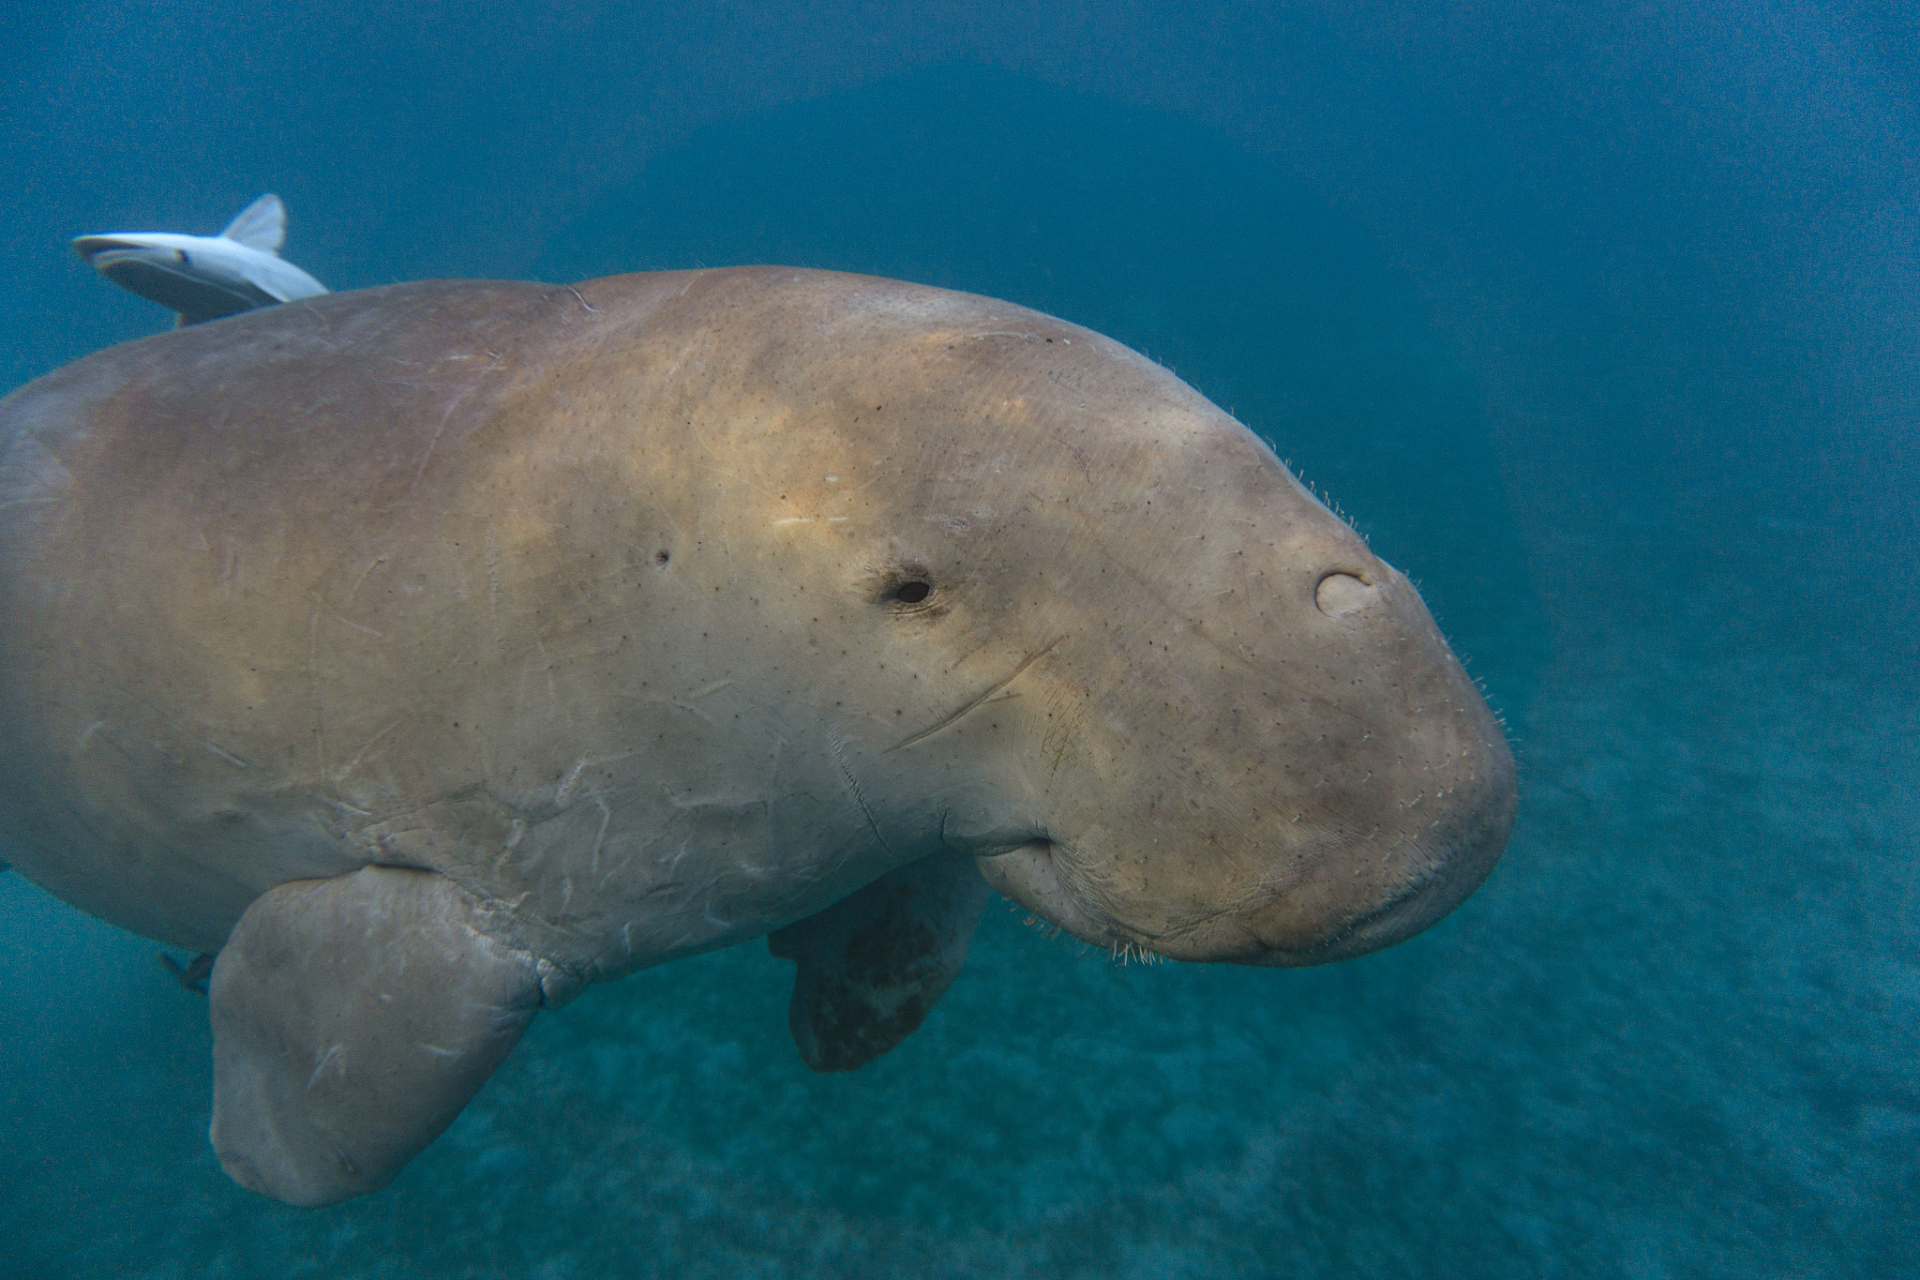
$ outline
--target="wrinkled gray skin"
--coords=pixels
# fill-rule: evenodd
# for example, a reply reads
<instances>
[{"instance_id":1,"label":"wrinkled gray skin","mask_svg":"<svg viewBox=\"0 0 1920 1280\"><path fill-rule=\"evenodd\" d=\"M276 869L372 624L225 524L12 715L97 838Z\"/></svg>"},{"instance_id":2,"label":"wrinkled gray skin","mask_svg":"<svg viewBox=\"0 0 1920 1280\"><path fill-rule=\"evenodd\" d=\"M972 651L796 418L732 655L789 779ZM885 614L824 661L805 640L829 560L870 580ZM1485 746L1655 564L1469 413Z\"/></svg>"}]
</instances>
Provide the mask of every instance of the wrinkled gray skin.
<instances>
[{"instance_id":1,"label":"wrinkled gray skin","mask_svg":"<svg viewBox=\"0 0 1920 1280\"><path fill-rule=\"evenodd\" d=\"M910 1032L957 971L990 887L1080 938L1119 952L1286 967L1363 954L1411 935L1456 905L1489 873L1512 823L1515 777L1504 737L1410 585L1302 488L1253 435L1160 367L1094 333L1009 304L878 279L767 268L609 278L571 288L447 281L320 297L123 345L59 370L0 402L0 822L17 869L83 910L167 943L214 953L215 1149L238 1181L291 1203L324 1204L381 1187L451 1121L540 1008L647 965L763 936L797 965L795 1039L816 1069L857 1067Z\"/></svg>"}]
</instances>

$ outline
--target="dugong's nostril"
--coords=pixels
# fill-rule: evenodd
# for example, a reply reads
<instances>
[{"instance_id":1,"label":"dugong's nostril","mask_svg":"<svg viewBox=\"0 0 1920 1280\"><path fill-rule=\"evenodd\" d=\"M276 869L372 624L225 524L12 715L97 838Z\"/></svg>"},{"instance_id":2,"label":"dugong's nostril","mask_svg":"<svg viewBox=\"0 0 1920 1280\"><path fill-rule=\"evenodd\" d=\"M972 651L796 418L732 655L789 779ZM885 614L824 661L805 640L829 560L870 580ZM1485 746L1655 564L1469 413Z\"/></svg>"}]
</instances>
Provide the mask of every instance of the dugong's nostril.
<instances>
[{"instance_id":1,"label":"dugong's nostril","mask_svg":"<svg viewBox=\"0 0 1920 1280\"><path fill-rule=\"evenodd\" d=\"M1342 572L1332 572L1323 577L1316 587L1315 600L1321 612L1329 617L1337 618L1352 614L1368 606L1377 596L1377 589L1357 576Z\"/></svg>"}]
</instances>

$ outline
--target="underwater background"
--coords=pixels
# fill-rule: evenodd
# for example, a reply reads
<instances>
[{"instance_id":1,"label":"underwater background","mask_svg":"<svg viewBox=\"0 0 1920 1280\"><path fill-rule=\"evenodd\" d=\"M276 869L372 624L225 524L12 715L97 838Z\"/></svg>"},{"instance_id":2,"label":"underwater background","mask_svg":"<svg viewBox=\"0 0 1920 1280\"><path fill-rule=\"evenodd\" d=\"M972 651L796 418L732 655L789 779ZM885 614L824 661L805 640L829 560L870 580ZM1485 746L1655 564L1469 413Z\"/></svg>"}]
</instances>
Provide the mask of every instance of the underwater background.
<instances>
[{"instance_id":1,"label":"underwater background","mask_svg":"<svg viewBox=\"0 0 1920 1280\"><path fill-rule=\"evenodd\" d=\"M1098 329L1164 362L1260 433L1410 577L1510 727L1523 785L1518 830L1493 879L1455 915L1401 947L1318 970L1122 965L992 908L964 973L916 1036L857 1074L810 1075L784 1025L792 969L757 943L647 971L543 1016L453 1127L383 1193L319 1212L276 1205L229 1182L207 1146L211 1065L206 1003L169 980L146 943L0 875L0 1277L340 1276L1865 1277L1920 1275L1920 816L1920 523L1920 21L1907 3L1418 3L436 4L14 3L0 52L0 391L171 318L101 281L65 247L77 233L142 229L210 233L266 189L289 206L288 258L336 290L453 275L568 281L611 272L766 262L867 272L1004 297Z\"/></svg>"}]
</instances>

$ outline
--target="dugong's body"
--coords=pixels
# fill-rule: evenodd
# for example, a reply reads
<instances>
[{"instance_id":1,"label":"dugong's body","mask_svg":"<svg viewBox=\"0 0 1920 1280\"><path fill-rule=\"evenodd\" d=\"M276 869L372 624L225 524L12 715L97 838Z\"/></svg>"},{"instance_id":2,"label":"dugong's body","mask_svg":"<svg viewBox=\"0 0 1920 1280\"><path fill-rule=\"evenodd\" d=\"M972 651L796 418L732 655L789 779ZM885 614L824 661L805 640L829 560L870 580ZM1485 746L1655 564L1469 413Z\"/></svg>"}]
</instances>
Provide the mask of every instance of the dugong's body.
<instances>
[{"instance_id":1,"label":"dugong's body","mask_svg":"<svg viewBox=\"0 0 1920 1280\"><path fill-rule=\"evenodd\" d=\"M220 954L213 971L216 1151L238 1180L283 1200L322 1204L382 1186L454 1117L540 1007L646 965L762 936L799 965L792 1026L810 1064L855 1067L909 1033L958 968L990 886L1090 943L1177 958L1295 966L1366 952L1418 931L1472 892L1498 856L1513 818L1514 770L1502 734L1408 583L1300 487L1255 437L1163 369L1091 332L1005 303L879 280L802 271L743 269L611 278L568 288L452 281L326 296L115 347L53 373L0 402L0 828L17 869L79 907L157 940Z\"/></svg>"}]
</instances>

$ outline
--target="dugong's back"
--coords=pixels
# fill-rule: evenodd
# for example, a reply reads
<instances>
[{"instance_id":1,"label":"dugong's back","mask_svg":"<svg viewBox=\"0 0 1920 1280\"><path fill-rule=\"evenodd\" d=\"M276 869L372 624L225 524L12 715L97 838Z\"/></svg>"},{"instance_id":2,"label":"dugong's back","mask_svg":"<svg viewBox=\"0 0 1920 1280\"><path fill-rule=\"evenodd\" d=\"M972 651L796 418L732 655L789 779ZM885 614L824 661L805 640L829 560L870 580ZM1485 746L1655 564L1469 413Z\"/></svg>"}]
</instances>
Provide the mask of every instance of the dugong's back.
<instances>
[{"instance_id":1,"label":"dugong's back","mask_svg":"<svg viewBox=\"0 0 1920 1280\"><path fill-rule=\"evenodd\" d=\"M495 402L553 363L555 346L591 343L608 318L570 290L519 284L432 282L290 305L103 350L0 401L0 814L17 867L62 897L114 923L167 942L214 952L250 900L282 881L337 875L367 861L343 836L367 819L346 800L324 807L359 750L415 761L442 691L459 644L405 653L360 646L351 670L339 666L340 640L370 625L337 609L339 576L363 573L359 591L439 592L483 604L472 547L460 547L459 509L476 501L466 469L433 464L474 451ZM627 326L683 280L632 276L607 309ZM408 583L381 573L398 545L409 545ZM454 772L473 761L449 739L437 757Z\"/></svg>"}]
</instances>

